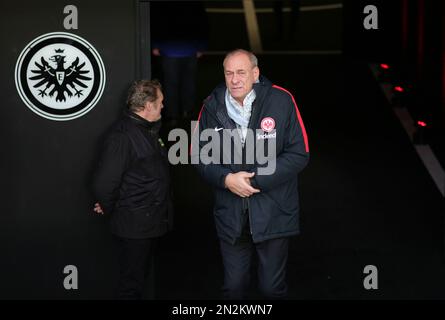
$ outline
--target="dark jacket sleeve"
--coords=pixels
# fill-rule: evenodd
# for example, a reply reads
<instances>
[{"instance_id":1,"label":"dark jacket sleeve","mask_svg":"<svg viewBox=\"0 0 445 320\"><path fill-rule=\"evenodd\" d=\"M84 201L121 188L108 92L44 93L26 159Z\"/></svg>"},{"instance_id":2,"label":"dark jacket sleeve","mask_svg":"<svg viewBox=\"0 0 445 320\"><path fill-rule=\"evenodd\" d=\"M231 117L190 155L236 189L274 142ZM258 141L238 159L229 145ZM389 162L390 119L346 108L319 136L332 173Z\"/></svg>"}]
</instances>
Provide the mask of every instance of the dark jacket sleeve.
<instances>
[{"instance_id":1,"label":"dark jacket sleeve","mask_svg":"<svg viewBox=\"0 0 445 320\"><path fill-rule=\"evenodd\" d=\"M202 131L209 128L208 120L211 116L206 106L203 106L202 112L198 122L199 124L194 133L193 136L191 148L191 154L192 162L199 173L203 177L206 182L215 187L221 188L225 189L225 177L232 171L228 168L223 165L210 163L211 164L204 164L200 161L199 157L199 153L200 149L204 146L206 142L199 141L199 137ZM194 142L200 144L198 149Z\"/></svg>"},{"instance_id":2,"label":"dark jacket sleeve","mask_svg":"<svg viewBox=\"0 0 445 320\"><path fill-rule=\"evenodd\" d=\"M118 198L122 177L129 165L131 148L130 142L127 136L122 133L113 133L105 142L100 161L93 180L93 190L96 200L101 206L105 214L111 214Z\"/></svg>"},{"instance_id":3,"label":"dark jacket sleeve","mask_svg":"<svg viewBox=\"0 0 445 320\"><path fill-rule=\"evenodd\" d=\"M258 175L258 168L254 168L255 175L251 180L252 186L258 188L262 191L267 191L283 183L295 178L298 173L304 169L308 162L309 158L309 148L307 145L307 137L305 140L305 132L303 128L304 125L301 118L297 113L297 108L290 96L288 97L286 104L287 104L286 108L288 111L287 123L285 127L284 142L284 146L282 152L276 156L276 162L275 173L268 175Z\"/></svg>"}]
</instances>

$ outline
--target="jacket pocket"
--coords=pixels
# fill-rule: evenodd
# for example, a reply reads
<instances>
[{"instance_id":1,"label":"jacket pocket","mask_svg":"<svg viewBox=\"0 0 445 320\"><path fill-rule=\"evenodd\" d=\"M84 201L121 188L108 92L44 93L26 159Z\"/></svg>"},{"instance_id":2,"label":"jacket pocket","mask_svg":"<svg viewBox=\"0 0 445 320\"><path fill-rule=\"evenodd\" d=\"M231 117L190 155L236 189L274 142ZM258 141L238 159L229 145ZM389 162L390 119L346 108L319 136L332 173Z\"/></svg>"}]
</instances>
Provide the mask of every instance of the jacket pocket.
<instances>
[{"instance_id":1,"label":"jacket pocket","mask_svg":"<svg viewBox=\"0 0 445 320\"><path fill-rule=\"evenodd\" d=\"M154 232L160 228L163 225L168 223L168 215L167 217L168 210L167 205L154 205L150 206L144 206L130 211L130 218L135 229L136 229L141 233L149 233Z\"/></svg>"}]
</instances>

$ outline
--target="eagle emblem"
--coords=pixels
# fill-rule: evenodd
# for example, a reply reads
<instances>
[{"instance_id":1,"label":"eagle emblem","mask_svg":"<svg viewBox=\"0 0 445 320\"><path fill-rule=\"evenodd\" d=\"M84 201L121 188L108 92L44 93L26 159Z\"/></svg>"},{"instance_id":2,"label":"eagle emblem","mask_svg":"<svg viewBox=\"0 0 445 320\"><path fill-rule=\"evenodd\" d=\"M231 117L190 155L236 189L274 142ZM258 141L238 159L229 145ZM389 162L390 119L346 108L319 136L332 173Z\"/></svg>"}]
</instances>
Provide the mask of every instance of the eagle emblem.
<instances>
[{"instance_id":1,"label":"eagle emblem","mask_svg":"<svg viewBox=\"0 0 445 320\"><path fill-rule=\"evenodd\" d=\"M261 127L263 131L268 133L272 131L275 127L275 121L274 119L270 117L265 117L267 118L263 118L261 122Z\"/></svg>"},{"instance_id":2,"label":"eagle emblem","mask_svg":"<svg viewBox=\"0 0 445 320\"><path fill-rule=\"evenodd\" d=\"M17 91L25 106L38 115L50 120L61 121L73 120L86 114L96 106L104 91L106 80L105 66L99 53L94 46L85 39L77 35L64 32L53 32L38 36L25 45L17 59L15 70L15 80Z\"/></svg>"},{"instance_id":3,"label":"eagle emblem","mask_svg":"<svg viewBox=\"0 0 445 320\"><path fill-rule=\"evenodd\" d=\"M37 68L30 71L36 75L29 78L31 80L41 80L32 87L37 88L43 87L37 92L42 97L48 95L52 97L56 94L55 101L62 102L66 101L66 95L69 97L75 96L79 97L83 94L81 88L88 88L84 81L89 81L93 78L85 76L89 71L83 69L86 63L84 62L80 64L79 56L74 60L68 68L65 68L66 61L65 60L66 56L63 54L64 50L60 49L55 49L55 54L48 59L55 64L55 68L51 66L47 60L42 56L39 63L35 61L35 65Z\"/></svg>"}]
</instances>

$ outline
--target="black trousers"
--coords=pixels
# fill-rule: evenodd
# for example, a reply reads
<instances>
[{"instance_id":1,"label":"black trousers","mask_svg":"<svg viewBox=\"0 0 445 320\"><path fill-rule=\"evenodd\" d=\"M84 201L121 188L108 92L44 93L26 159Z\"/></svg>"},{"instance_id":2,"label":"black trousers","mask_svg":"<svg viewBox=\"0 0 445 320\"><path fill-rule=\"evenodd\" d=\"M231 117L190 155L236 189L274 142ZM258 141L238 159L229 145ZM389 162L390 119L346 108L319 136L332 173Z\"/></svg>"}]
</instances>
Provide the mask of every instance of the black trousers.
<instances>
[{"instance_id":1,"label":"black trousers","mask_svg":"<svg viewBox=\"0 0 445 320\"><path fill-rule=\"evenodd\" d=\"M197 60L197 56L189 57L181 57L177 58L173 57L167 57L163 56L162 59L163 87L164 99L164 107L163 111L164 115L167 119L172 118L178 118L185 113L191 113L195 104L196 88Z\"/></svg>"},{"instance_id":2,"label":"black trousers","mask_svg":"<svg viewBox=\"0 0 445 320\"><path fill-rule=\"evenodd\" d=\"M224 267L224 277L223 294L225 299L246 299L250 281L250 270L254 253L256 253L258 258L258 268L257 272L259 288L264 298L271 299L285 299L287 296L286 267L288 255L288 246L289 242L288 238L271 239L255 244L249 235L233 245L223 240L220 240L220 245Z\"/></svg>"},{"instance_id":3,"label":"black trousers","mask_svg":"<svg viewBox=\"0 0 445 320\"><path fill-rule=\"evenodd\" d=\"M117 254L119 267L119 278L115 296L118 299L129 299L134 300L146 298L150 293L151 289L153 289L155 284L149 281L155 277L150 277L153 267L153 261L155 248L157 244L157 238L141 239L129 239L120 237L113 235L114 248Z\"/></svg>"}]
</instances>

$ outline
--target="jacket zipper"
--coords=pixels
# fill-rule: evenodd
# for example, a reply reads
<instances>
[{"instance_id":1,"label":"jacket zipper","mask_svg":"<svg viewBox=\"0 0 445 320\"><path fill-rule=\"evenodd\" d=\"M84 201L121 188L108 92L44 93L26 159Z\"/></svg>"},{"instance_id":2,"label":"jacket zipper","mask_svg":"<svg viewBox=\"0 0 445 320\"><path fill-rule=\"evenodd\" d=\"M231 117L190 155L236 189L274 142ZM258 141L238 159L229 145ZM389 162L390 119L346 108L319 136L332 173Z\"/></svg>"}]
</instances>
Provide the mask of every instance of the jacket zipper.
<instances>
[{"instance_id":1,"label":"jacket zipper","mask_svg":"<svg viewBox=\"0 0 445 320\"><path fill-rule=\"evenodd\" d=\"M253 236L252 227L252 222L250 210L250 206L249 199L247 198L243 198L247 203L247 207L249 223L250 234ZM256 104L256 99L255 99L252 104L251 113L248 124L247 128L250 129L251 129L251 122L254 109L254 107ZM246 138L242 146L243 148L243 156L246 156L245 153L245 144L247 140L247 136L248 136L246 133ZM243 162L243 169L245 169L245 165ZM247 157L244 159L245 161ZM255 138L255 133L254 136Z\"/></svg>"}]
</instances>

